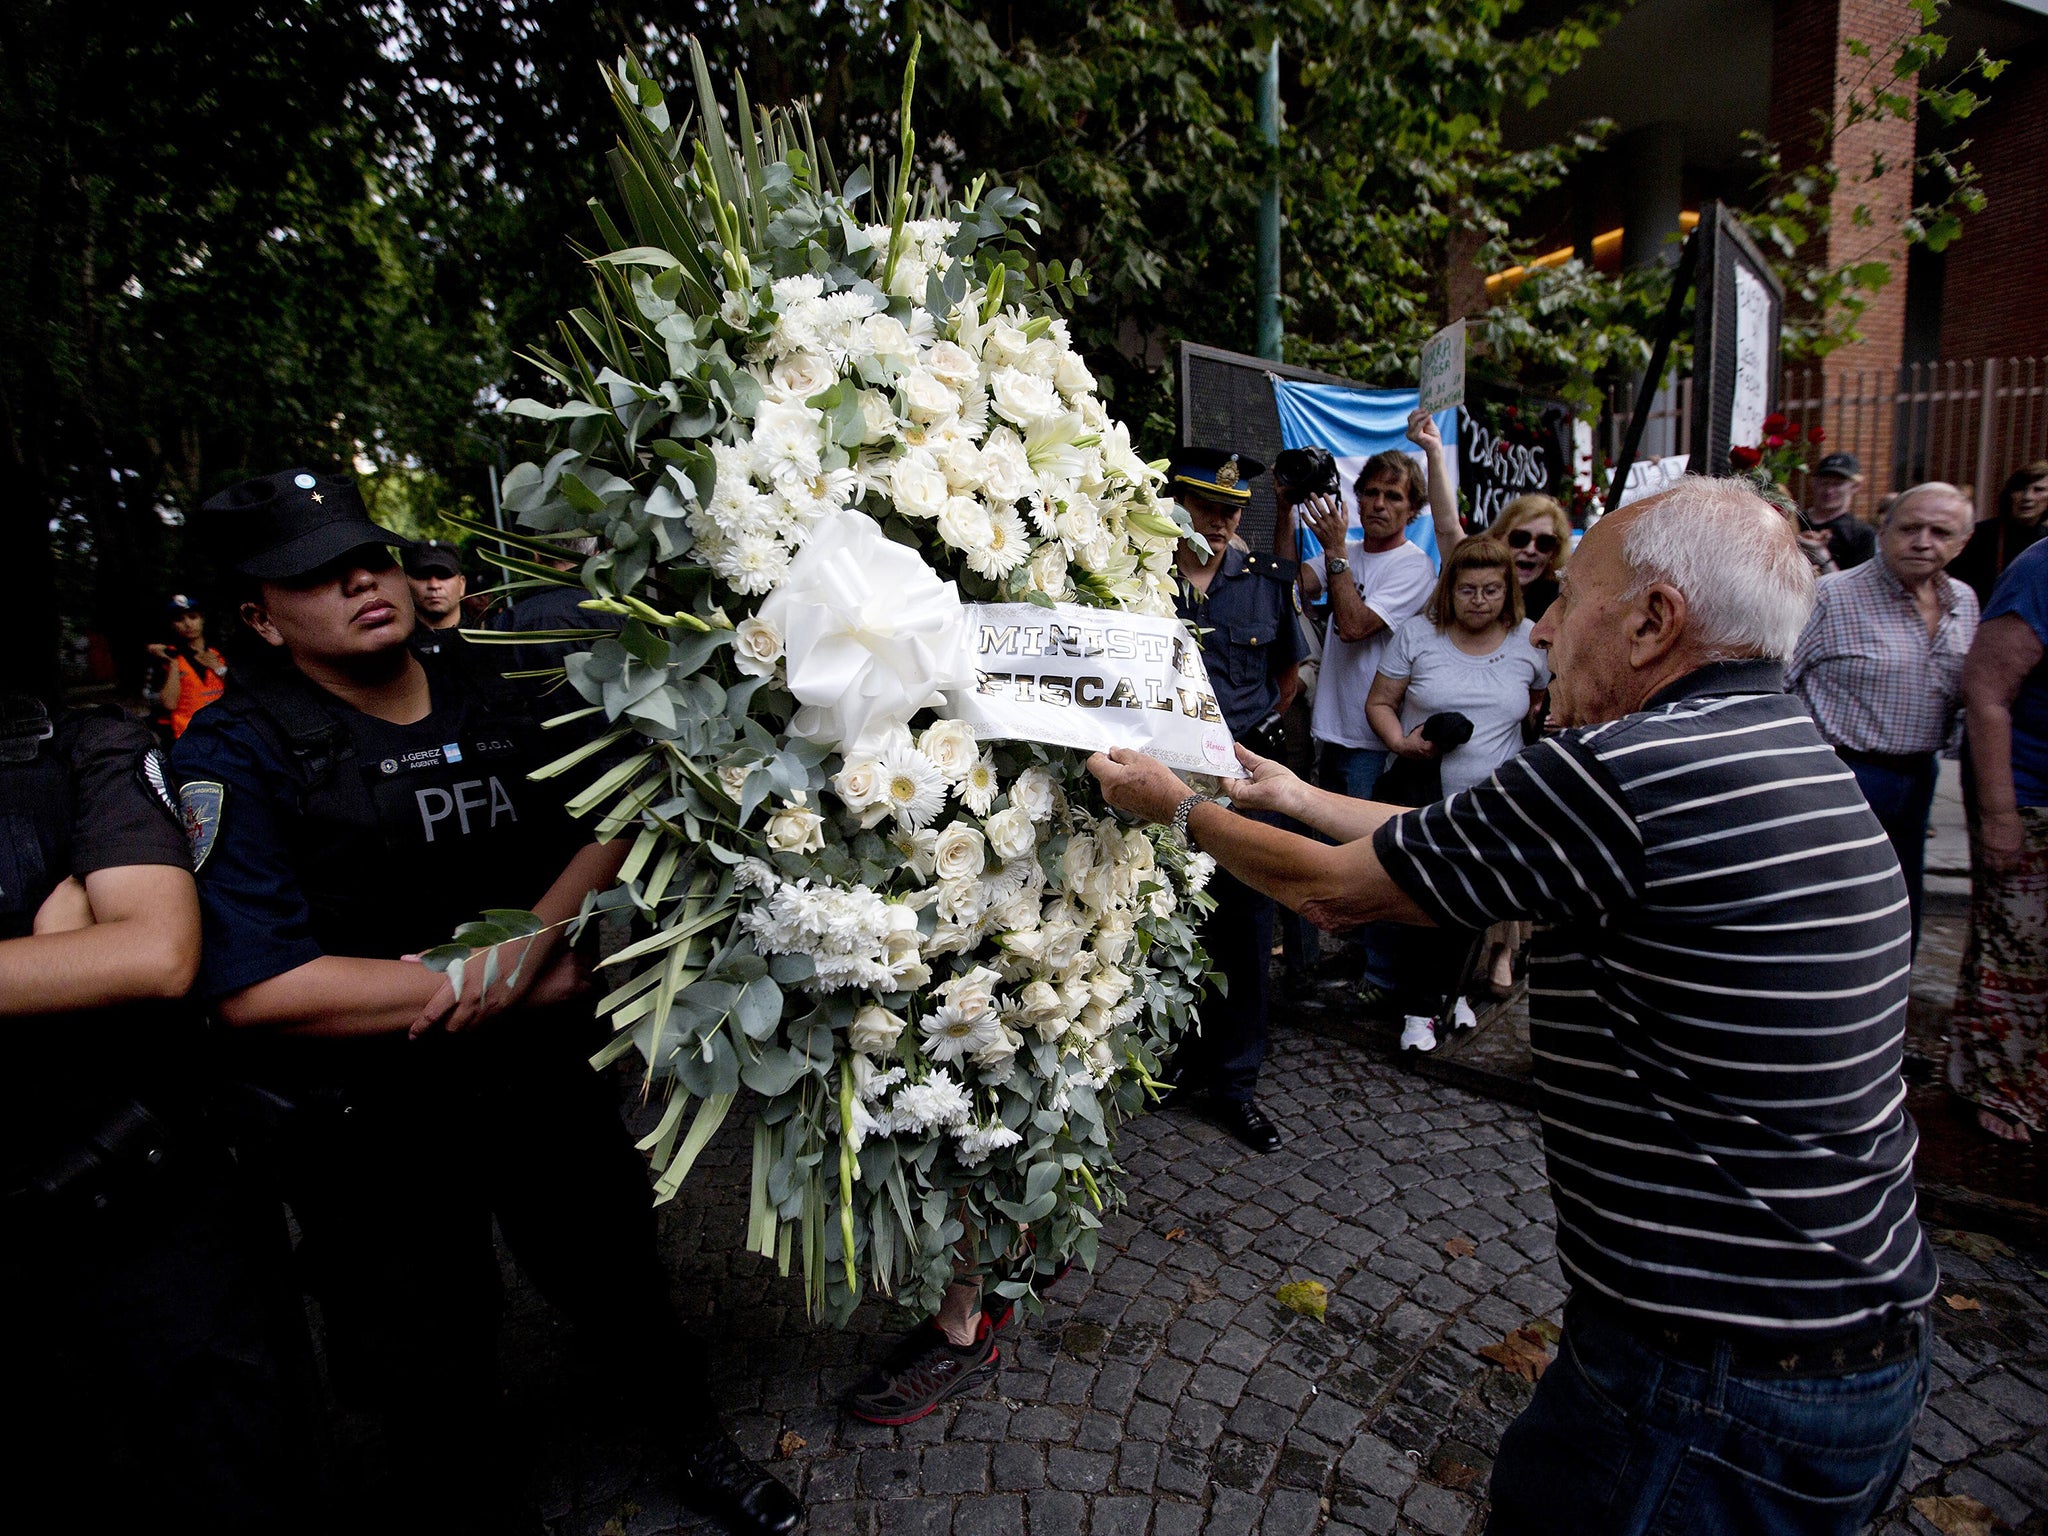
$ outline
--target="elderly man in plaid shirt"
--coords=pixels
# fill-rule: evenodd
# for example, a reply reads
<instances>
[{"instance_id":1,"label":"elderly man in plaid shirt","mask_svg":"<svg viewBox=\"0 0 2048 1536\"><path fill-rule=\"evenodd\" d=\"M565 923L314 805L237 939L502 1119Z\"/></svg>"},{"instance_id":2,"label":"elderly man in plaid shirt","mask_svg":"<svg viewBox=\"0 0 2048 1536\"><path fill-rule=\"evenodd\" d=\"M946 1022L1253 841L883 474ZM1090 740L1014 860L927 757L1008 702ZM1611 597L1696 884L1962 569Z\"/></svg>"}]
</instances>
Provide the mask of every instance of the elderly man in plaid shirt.
<instances>
[{"instance_id":1,"label":"elderly man in plaid shirt","mask_svg":"<svg viewBox=\"0 0 2048 1536\"><path fill-rule=\"evenodd\" d=\"M1960 491L1946 483L1930 482L1912 487L1892 502L1878 536L1878 559L1821 580L1812 616L1795 649L1787 674L1788 686L1803 697L1821 734L1848 766L1896 851L1908 888L1915 946L1919 935L1925 837L1937 773L1937 755L1960 741L1962 666L1978 624L1979 606L1971 589L1945 574L1945 568L1969 540L1974 510Z\"/></svg>"}]
</instances>

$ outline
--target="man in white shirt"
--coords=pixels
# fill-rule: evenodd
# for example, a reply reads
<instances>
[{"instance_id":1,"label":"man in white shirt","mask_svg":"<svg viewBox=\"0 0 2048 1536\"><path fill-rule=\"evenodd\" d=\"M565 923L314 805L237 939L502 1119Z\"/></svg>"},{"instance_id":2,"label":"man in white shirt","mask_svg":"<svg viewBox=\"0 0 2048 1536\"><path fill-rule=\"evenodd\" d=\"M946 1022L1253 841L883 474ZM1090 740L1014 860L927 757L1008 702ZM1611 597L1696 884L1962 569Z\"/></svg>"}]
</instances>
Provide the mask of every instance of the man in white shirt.
<instances>
[{"instance_id":1,"label":"man in white shirt","mask_svg":"<svg viewBox=\"0 0 2048 1536\"><path fill-rule=\"evenodd\" d=\"M1368 799L1388 755L1364 714L1367 699L1391 631L1423 608L1435 583L1435 570L1428 553L1405 538L1405 528L1426 502L1426 486L1420 466L1403 453L1392 449L1367 459L1355 484L1360 519L1354 524L1336 496L1313 498L1302 512L1324 549L1302 567L1302 587L1311 600L1329 587L1331 611L1312 718L1312 734L1322 746L1320 778L1327 789Z\"/></svg>"}]
</instances>

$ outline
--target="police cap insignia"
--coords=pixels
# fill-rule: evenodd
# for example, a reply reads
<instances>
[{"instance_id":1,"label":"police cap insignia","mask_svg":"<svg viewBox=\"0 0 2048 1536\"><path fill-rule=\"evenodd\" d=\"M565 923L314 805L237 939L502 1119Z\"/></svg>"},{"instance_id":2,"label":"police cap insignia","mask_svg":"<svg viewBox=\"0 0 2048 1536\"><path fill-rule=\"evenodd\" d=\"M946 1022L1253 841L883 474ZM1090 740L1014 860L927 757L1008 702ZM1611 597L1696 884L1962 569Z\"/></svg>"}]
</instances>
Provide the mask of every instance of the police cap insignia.
<instances>
[{"instance_id":1,"label":"police cap insignia","mask_svg":"<svg viewBox=\"0 0 2048 1536\"><path fill-rule=\"evenodd\" d=\"M1215 473L1215 482L1220 488L1227 489L1235 487L1239 478L1238 457L1233 455L1225 463L1218 467Z\"/></svg>"},{"instance_id":2,"label":"police cap insignia","mask_svg":"<svg viewBox=\"0 0 2048 1536\"><path fill-rule=\"evenodd\" d=\"M219 781L192 781L179 788L179 800L195 873L202 868L213 848L219 831L225 786Z\"/></svg>"}]
</instances>

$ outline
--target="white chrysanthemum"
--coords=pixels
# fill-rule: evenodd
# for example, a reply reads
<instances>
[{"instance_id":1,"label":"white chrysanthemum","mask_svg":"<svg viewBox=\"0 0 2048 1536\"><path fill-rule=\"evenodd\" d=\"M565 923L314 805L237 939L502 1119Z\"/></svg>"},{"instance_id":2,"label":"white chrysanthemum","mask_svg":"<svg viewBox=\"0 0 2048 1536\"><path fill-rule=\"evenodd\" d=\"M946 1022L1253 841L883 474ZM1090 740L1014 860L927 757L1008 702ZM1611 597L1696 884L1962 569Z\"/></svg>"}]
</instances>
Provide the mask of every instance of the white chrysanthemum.
<instances>
[{"instance_id":1,"label":"white chrysanthemum","mask_svg":"<svg viewBox=\"0 0 2048 1536\"><path fill-rule=\"evenodd\" d=\"M800 403L764 400L756 410L751 441L753 473L762 480L779 485L809 480L820 473L823 414Z\"/></svg>"},{"instance_id":2,"label":"white chrysanthemum","mask_svg":"<svg viewBox=\"0 0 2048 1536\"><path fill-rule=\"evenodd\" d=\"M882 757L884 797L900 826L922 828L928 826L945 806L946 780L938 768L922 753L911 747L896 746L889 749Z\"/></svg>"},{"instance_id":3,"label":"white chrysanthemum","mask_svg":"<svg viewBox=\"0 0 2048 1536\"><path fill-rule=\"evenodd\" d=\"M774 306L779 312L800 301L820 299L824 293L824 282L820 276L813 274L802 274L774 280L771 290Z\"/></svg>"},{"instance_id":4,"label":"white chrysanthemum","mask_svg":"<svg viewBox=\"0 0 2048 1536\"><path fill-rule=\"evenodd\" d=\"M962 1124L971 1116L971 1101L964 1087L942 1069L935 1069L924 1082L907 1084L898 1090L891 1106L892 1117L899 1128L921 1134Z\"/></svg>"},{"instance_id":5,"label":"white chrysanthemum","mask_svg":"<svg viewBox=\"0 0 2048 1536\"><path fill-rule=\"evenodd\" d=\"M956 1153L962 1162L972 1164L983 1162L993 1153L1019 1144L1022 1138L1020 1133L996 1121L987 1125L976 1124L957 1128L952 1133L956 1142Z\"/></svg>"},{"instance_id":6,"label":"white chrysanthemum","mask_svg":"<svg viewBox=\"0 0 2048 1536\"><path fill-rule=\"evenodd\" d=\"M1217 866L1213 856L1198 852L1191 855L1186 865L1186 888L1191 892L1200 892L1207 886Z\"/></svg>"},{"instance_id":7,"label":"white chrysanthemum","mask_svg":"<svg viewBox=\"0 0 2048 1536\"><path fill-rule=\"evenodd\" d=\"M808 480L789 480L778 483L783 505L791 519L805 529L822 519L844 508L857 498L860 477L851 467L821 470Z\"/></svg>"},{"instance_id":8,"label":"white chrysanthemum","mask_svg":"<svg viewBox=\"0 0 2048 1536\"><path fill-rule=\"evenodd\" d=\"M946 1005L926 1016L920 1023L923 1053L932 1061L944 1063L958 1061L999 1037L1000 1022L989 1012L967 1012L952 1005Z\"/></svg>"},{"instance_id":9,"label":"white chrysanthemum","mask_svg":"<svg viewBox=\"0 0 2048 1536\"><path fill-rule=\"evenodd\" d=\"M817 327L817 346L836 366L843 367L859 355L864 343L864 322L881 307L881 300L873 293L850 289L830 294L822 300Z\"/></svg>"},{"instance_id":10,"label":"white chrysanthemum","mask_svg":"<svg viewBox=\"0 0 2048 1536\"><path fill-rule=\"evenodd\" d=\"M992 579L1002 579L1026 561L1030 554L1030 536L1023 519L1014 509L1005 507L995 511L988 518L989 529L985 542L966 551L966 563L979 574Z\"/></svg>"},{"instance_id":11,"label":"white chrysanthemum","mask_svg":"<svg viewBox=\"0 0 2048 1536\"><path fill-rule=\"evenodd\" d=\"M778 585L787 571L790 555L788 548L777 540L763 535L745 535L734 539L713 557L713 570L729 585L739 592L750 595L766 594Z\"/></svg>"},{"instance_id":12,"label":"white chrysanthemum","mask_svg":"<svg viewBox=\"0 0 2048 1536\"><path fill-rule=\"evenodd\" d=\"M955 791L961 801L977 814L986 814L993 803L998 787L996 768L992 758L985 753L977 757L957 783Z\"/></svg>"}]
</instances>

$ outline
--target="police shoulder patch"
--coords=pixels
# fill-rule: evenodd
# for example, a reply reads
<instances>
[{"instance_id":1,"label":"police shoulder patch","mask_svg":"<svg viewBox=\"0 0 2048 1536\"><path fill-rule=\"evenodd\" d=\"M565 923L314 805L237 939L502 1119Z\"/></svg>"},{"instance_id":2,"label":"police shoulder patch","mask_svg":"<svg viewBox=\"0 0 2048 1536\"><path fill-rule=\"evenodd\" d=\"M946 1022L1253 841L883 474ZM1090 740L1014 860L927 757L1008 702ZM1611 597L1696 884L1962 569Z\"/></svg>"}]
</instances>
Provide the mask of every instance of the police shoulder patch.
<instances>
[{"instance_id":1,"label":"police shoulder patch","mask_svg":"<svg viewBox=\"0 0 2048 1536\"><path fill-rule=\"evenodd\" d=\"M212 850L218 834L226 786L218 781L191 781L179 787L179 799L183 821L190 846L195 873L202 868Z\"/></svg>"},{"instance_id":2,"label":"police shoulder patch","mask_svg":"<svg viewBox=\"0 0 2048 1536\"><path fill-rule=\"evenodd\" d=\"M138 784L153 801L161 805L165 811L175 819L181 817L181 810L171 786L168 767L161 749L153 745L144 749L138 756L135 771Z\"/></svg>"}]
</instances>

